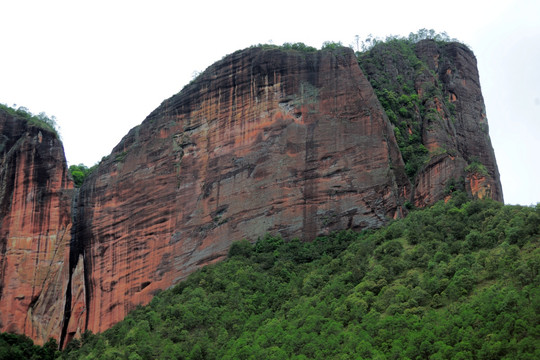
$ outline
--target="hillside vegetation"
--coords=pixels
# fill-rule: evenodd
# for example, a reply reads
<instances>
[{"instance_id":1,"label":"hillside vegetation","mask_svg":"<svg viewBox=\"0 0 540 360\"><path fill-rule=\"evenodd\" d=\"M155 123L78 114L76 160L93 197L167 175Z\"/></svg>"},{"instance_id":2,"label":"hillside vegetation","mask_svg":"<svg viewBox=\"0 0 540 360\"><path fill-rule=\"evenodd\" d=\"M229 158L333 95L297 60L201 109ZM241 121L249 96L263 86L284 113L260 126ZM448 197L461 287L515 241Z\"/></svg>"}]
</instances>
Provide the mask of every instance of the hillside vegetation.
<instances>
[{"instance_id":1,"label":"hillside vegetation","mask_svg":"<svg viewBox=\"0 0 540 360\"><path fill-rule=\"evenodd\" d=\"M539 247L540 207L505 206L493 201L467 201L464 196L456 195L448 203L440 202L430 208L411 212L407 218L393 222L383 229L358 233L343 231L305 243L292 239L287 241L269 235L252 244L244 240L233 244L226 261L201 269L173 288L158 294L147 307L139 307L114 327L99 335L85 333L80 341L72 341L61 355L63 359L426 359L540 359L540 251Z\"/></svg>"}]
</instances>

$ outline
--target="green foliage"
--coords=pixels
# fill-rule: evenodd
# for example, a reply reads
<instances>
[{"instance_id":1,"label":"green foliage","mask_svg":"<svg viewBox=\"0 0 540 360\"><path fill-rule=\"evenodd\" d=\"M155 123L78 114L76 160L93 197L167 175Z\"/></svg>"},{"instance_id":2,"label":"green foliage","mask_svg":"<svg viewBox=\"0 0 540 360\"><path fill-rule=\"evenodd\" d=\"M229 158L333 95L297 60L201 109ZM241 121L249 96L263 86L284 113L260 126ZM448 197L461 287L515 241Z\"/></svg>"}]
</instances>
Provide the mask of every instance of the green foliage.
<instances>
[{"instance_id":1,"label":"green foliage","mask_svg":"<svg viewBox=\"0 0 540 360\"><path fill-rule=\"evenodd\" d=\"M71 165L69 168L70 173L73 179L74 183L77 188L81 186L84 181L85 178L89 175L97 168L97 164L89 168L83 164L78 164L80 165Z\"/></svg>"},{"instance_id":2,"label":"green foliage","mask_svg":"<svg viewBox=\"0 0 540 360\"><path fill-rule=\"evenodd\" d=\"M384 39L378 38L370 34L365 39L361 41L361 45L359 46L362 50L364 52L371 50L374 46L387 42L395 41L406 42L412 44L418 43L419 41L426 40L433 40L439 43L458 42L458 40L449 36L446 32L438 33L433 29L427 29L423 28L414 33L412 32L406 37L401 37L393 35L388 36ZM359 41L358 36L355 40Z\"/></svg>"},{"instance_id":3,"label":"green foliage","mask_svg":"<svg viewBox=\"0 0 540 360\"><path fill-rule=\"evenodd\" d=\"M464 169L468 172L483 175L488 175L488 172L486 167L479 160L475 159Z\"/></svg>"},{"instance_id":4,"label":"green foliage","mask_svg":"<svg viewBox=\"0 0 540 360\"><path fill-rule=\"evenodd\" d=\"M10 333L0 333L0 360L51 360L56 358L59 354L57 350L58 346L57 342L53 339L51 339L41 347L35 345L31 339L23 335L18 335Z\"/></svg>"},{"instance_id":5,"label":"green foliage","mask_svg":"<svg viewBox=\"0 0 540 360\"><path fill-rule=\"evenodd\" d=\"M296 51L308 53L312 52L316 52L317 50L316 48L309 46L301 42L293 43L289 43L287 42L282 45L281 46L272 44L259 44L251 46L251 48L260 48L265 50L278 49L289 51Z\"/></svg>"},{"instance_id":6,"label":"green foliage","mask_svg":"<svg viewBox=\"0 0 540 360\"><path fill-rule=\"evenodd\" d=\"M420 29L415 33L411 32L408 37L407 40L414 43L427 39L434 40L438 42L457 42L458 40L454 38L450 38L446 32L438 33L434 29L429 29L422 28L424 29Z\"/></svg>"},{"instance_id":7,"label":"green foliage","mask_svg":"<svg viewBox=\"0 0 540 360\"><path fill-rule=\"evenodd\" d=\"M234 242L231 246L228 253L228 257L231 258L235 256L242 256L248 258L252 255L253 252L251 243L244 239L245 240L237 241L239 242Z\"/></svg>"},{"instance_id":8,"label":"green foliage","mask_svg":"<svg viewBox=\"0 0 540 360\"><path fill-rule=\"evenodd\" d=\"M5 111L10 114L27 120L30 125L46 130L53 133L59 140L60 136L57 128L56 117L54 116L49 117L45 112L41 112L37 115L32 114L27 108L21 106L16 109L0 103L0 109Z\"/></svg>"},{"instance_id":9,"label":"green foliage","mask_svg":"<svg viewBox=\"0 0 540 360\"><path fill-rule=\"evenodd\" d=\"M289 43L287 42L280 46L272 44L260 44L252 46L252 48L259 48L267 50L275 49L279 49L289 51L296 51L308 53L315 52L317 51L317 48L307 45L301 42L293 43ZM321 50L325 50L332 51L337 50L343 48L342 42L335 42L327 41L322 44Z\"/></svg>"},{"instance_id":10,"label":"green foliage","mask_svg":"<svg viewBox=\"0 0 540 360\"><path fill-rule=\"evenodd\" d=\"M300 42L296 43L284 43L281 47L282 49L289 50L294 50L304 52L313 52L317 51L317 49Z\"/></svg>"},{"instance_id":11,"label":"green foliage","mask_svg":"<svg viewBox=\"0 0 540 360\"><path fill-rule=\"evenodd\" d=\"M321 50L326 50L330 51L337 50L343 48L343 44L341 42L325 41L322 45Z\"/></svg>"},{"instance_id":12,"label":"green foliage","mask_svg":"<svg viewBox=\"0 0 540 360\"><path fill-rule=\"evenodd\" d=\"M101 334L85 334L80 343L65 350L60 358L207 359L328 359L375 358L443 359L474 358L480 359L507 358L531 359L539 357L540 317L539 305L540 293L540 205L533 207L507 206L491 201L465 202L455 193L448 203L441 202L428 209L411 212L407 218L393 222L381 230L357 233L346 231L319 238L310 243L267 235L253 245L245 240L232 244L227 260L201 269L172 289L158 293L147 307L139 307L114 327Z\"/></svg>"},{"instance_id":13,"label":"green foliage","mask_svg":"<svg viewBox=\"0 0 540 360\"><path fill-rule=\"evenodd\" d=\"M124 152L118 153L115 156L115 162L123 162L128 154L127 151L122 151Z\"/></svg>"},{"instance_id":14,"label":"green foliage","mask_svg":"<svg viewBox=\"0 0 540 360\"><path fill-rule=\"evenodd\" d=\"M450 178L447 182L445 188L445 195L447 195L451 194L455 192L464 192L465 190L465 181L463 177L461 177L457 179L453 178Z\"/></svg>"}]
</instances>

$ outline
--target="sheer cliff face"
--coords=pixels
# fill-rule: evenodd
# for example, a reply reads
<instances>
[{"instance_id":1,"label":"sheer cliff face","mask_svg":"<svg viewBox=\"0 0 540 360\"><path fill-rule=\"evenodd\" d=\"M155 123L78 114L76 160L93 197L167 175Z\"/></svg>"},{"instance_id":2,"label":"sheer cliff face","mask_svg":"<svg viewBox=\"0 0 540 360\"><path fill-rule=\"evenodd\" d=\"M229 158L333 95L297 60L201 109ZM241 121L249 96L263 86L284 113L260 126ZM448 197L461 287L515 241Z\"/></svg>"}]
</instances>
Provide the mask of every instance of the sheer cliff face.
<instances>
[{"instance_id":1,"label":"sheer cliff face","mask_svg":"<svg viewBox=\"0 0 540 360\"><path fill-rule=\"evenodd\" d=\"M387 104L386 110L392 113L390 118L405 140L399 141L402 151L410 151L410 138L419 137L419 142L411 146L422 145L425 155L418 151L415 160L421 163L411 180L414 184L410 200L417 206L422 207L433 203L449 194L454 188L461 189L478 198L491 198L503 202L502 190L494 153L489 137L486 113L474 54L464 45L457 43L437 43L430 39L413 44L392 41L375 46L369 53L361 56L360 62L377 92Z\"/></svg>"},{"instance_id":2,"label":"sheer cliff face","mask_svg":"<svg viewBox=\"0 0 540 360\"><path fill-rule=\"evenodd\" d=\"M136 304L148 302L156 290L169 287L197 268L224 258L232 240L246 238L254 240L268 232L308 240L334 229L377 227L400 213L400 200L408 191L408 183L392 130L367 80L362 73L352 51L305 53L274 50L250 49L227 57L206 70L198 79L179 94L167 100L145 120L143 124L129 133L81 189L78 236L84 239L86 258L85 267L89 273L88 327L93 331L102 331L123 318Z\"/></svg>"},{"instance_id":3,"label":"sheer cliff face","mask_svg":"<svg viewBox=\"0 0 540 360\"><path fill-rule=\"evenodd\" d=\"M63 300L69 277L68 269L64 266L69 255L69 247L71 223L71 182L68 177L62 144L53 133L28 125L26 121L0 110L0 298L0 330L26 334L41 344L50 337L59 338L64 312L64 304Z\"/></svg>"},{"instance_id":4,"label":"sheer cliff face","mask_svg":"<svg viewBox=\"0 0 540 360\"><path fill-rule=\"evenodd\" d=\"M413 71L397 56L383 57L376 67L364 66L373 83L383 73L397 83L405 79L418 99L399 122L407 135L419 135L413 144L423 157L412 178L406 168L398 144L402 136L391 122L351 50L345 49L308 53L259 48L237 52L214 64L178 94L163 102L142 124L130 131L76 192L68 176L62 146L54 136L0 110L0 330L24 333L41 343L53 336L63 344L87 329L101 332L120 320L137 305L148 303L156 291L170 287L198 268L224 258L232 241L246 238L253 241L267 233L310 240L333 230L375 228L402 214L402 204L409 201L421 206L443 199L451 186L462 187L473 195L503 200L498 173L489 139L474 57L468 49L456 44L441 46L426 41L415 45L414 58L423 66Z\"/></svg>"},{"instance_id":5,"label":"sheer cliff face","mask_svg":"<svg viewBox=\"0 0 540 360\"><path fill-rule=\"evenodd\" d=\"M432 106L439 114L440 121L433 122L425 121L424 140L428 148L436 153L438 149L446 149L445 156L434 157L420 175L416 183L415 202L423 206L432 203L442 195L440 185L446 183L448 179L464 177L466 190L474 196L481 198L492 198L499 201L503 201L502 187L494 153L489 136L485 105L483 100L475 57L471 51L463 45L455 43L439 46L432 41L425 41L418 44L416 51L419 57L427 63L435 75L434 81L439 81L443 89L442 95L454 111L448 109L443 99L435 100ZM474 168L473 163L481 164L485 169Z\"/></svg>"}]
</instances>

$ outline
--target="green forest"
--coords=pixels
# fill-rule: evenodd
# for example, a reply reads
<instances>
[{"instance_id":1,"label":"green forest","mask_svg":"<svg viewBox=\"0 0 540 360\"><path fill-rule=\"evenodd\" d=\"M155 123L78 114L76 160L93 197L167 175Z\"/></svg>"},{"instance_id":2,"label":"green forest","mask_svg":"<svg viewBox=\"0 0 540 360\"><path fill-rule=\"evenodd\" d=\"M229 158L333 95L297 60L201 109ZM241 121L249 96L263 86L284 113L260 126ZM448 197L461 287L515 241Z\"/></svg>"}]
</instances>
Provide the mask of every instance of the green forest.
<instances>
[{"instance_id":1,"label":"green forest","mask_svg":"<svg viewBox=\"0 0 540 360\"><path fill-rule=\"evenodd\" d=\"M540 251L539 247L540 207L505 206L493 201L465 201L464 197L457 196L449 203L440 202L429 209L414 211L406 218L392 223L383 229L358 233L343 231L305 243L293 238L288 241L268 235L252 245L245 240L232 244L227 261L203 268L175 287L157 295L149 306L137 308L122 322L102 334L85 334L81 341L73 341L61 355L63 359L401 359L540 359L540 298L539 289Z\"/></svg>"},{"instance_id":2,"label":"green forest","mask_svg":"<svg viewBox=\"0 0 540 360\"><path fill-rule=\"evenodd\" d=\"M528 207L506 205L488 200L469 201L464 194L454 194L452 199L422 210L414 210L404 219L394 221L384 228L360 232L342 231L308 242L266 235L254 244L244 240L232 244L227 260L201 269L174 287L158 294L149 305L136 308L123 321L101 334L86 333L56 356L63 359L540 359L540 205ZM11 348L0 338L0 359L17 359L8 355Z\"/></svg>"}]
</instances>

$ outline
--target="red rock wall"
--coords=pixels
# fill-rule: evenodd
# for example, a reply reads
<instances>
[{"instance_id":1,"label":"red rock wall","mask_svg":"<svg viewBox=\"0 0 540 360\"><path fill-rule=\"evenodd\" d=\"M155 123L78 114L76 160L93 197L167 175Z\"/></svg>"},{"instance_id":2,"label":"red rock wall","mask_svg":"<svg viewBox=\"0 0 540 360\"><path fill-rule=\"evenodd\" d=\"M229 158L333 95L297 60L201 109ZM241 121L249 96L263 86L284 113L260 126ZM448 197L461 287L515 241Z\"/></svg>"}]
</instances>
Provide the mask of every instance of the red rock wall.
<instances>
[{"instance_id":1,"label":"red rock wall","mask_svg":"<svg viewBox=\"0 0 540 360\"><path fill-rule=\"evenodd\" d=\"M69 271L66 260L69 256L71 221L71 198L73 185L68 176L62 145L55 135L47 131L30 126L26 122L0 110L0 192L0 331L6 331L26 334L40 344L46 341L50 337L59 338L64 314L64 295L69 282Z\"/></svg>"},{"instance_id":2,"label":"red rock wall","mask_svg":"<svg viewBox=\"0 0 540 360\"><path fill-rule=\"evenodd\" d=\"M211 67L179 94L167 100L140 125L129 133L81 190L80 211L85 216L77 232L84 240L90 293L88 328L93 331L103 331L122 318L138 304L147 303L155 292L175 284L197 268L224 258L232 241L247 238L253 241L267 232L309 240L335 229L377 227L399 214L400 200L408 185L400 155L391 129L369 83L363 75L352 51L305 53L274 50L250 49L230 55Z\"/></svg>"},{"instance_id":3,"label":"red rock wall","mask_svg":"<svg viewBox=\"0 0 540 360\"><path fill-rule=\"evenodd\" d=\"M503 197L501 183L494 152L490 140L485 107L482 95L475 56L466 46L456 43L448 43L439 45L433 41L422 41L417 44L416 53L429 67L432 72L426 74L423 80L416 83L416 87L420 92L428 82L443 87L442 96L454 107L455 111L450 111L444 100L435 96L432 101L425 102L426 112L433 110L437 112L439 118L434 121L425 116L423 126L423 142L430 152L437 155L431 157L429 164L417 175L414 190L414 203L421 207L432 204L444 197L449 181L462 179L468 192L473 196L483 198L488 197L503 202ZM477 161L486 167L487 173L481 176L466 171L467 165Z\"/></svg>"}]
</instances>

